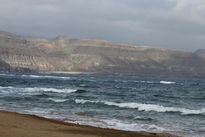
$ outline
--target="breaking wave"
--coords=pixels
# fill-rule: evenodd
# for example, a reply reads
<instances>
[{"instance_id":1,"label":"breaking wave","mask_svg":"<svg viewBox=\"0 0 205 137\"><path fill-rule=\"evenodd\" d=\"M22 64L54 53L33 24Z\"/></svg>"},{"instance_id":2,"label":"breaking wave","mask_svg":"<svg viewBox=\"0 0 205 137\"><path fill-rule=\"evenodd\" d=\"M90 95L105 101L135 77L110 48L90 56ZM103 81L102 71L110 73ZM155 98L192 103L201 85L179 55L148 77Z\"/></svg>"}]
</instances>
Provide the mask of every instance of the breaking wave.
<instances>
[{"instance_id":1,"label":"breaking wave","mask_svg":"<svg viewBox=\"0 0 205 137\"><path fill-rule=\"evenodd\" d=\"M11 76L11 77L16 75L12 74L0 74L0 76Z\"/></svg>"},{"instance_id":2,"label":"breaking wave","mask_svg":"<svg viewBox=\"0 0 205 137\"><path fill-rule=\"evenodd\" d=\"M158 81L160 82L156 81L133 81L136 83L140 83L153 84L160 84L158 83L163 84L176 84L176 82L172 81Z\"/></svg>"},{"instance_id":3,"label":"breaking wave","mask_svg":"<svg viewBox=\"0 0 205 137\"><path fill-rule=\"evenodd\" d=\"M28 89L41 91L48 92L62 93L72 93L78 91L75 89L63 89L49 88L26 88Z\"/></svg>"},{"instance_id":4,"label":"breaking wave","mask_svg":"<svg viewBox=\"0 0 205 137\"><path fill-rule=\"evenodd\" d=\"M152 81L133 81L136 83L142 83L153 84L156 82Z\"/></svg>"},{"instance_id":5,"label":"breaking wave","mask_svg":"<svg viewBox=\"0 0 205 137\"><path fill-rule=\"evenodd\" d=\"M12 92L18 91L23 92L38 92L36 91L40 92L38 91L43 92L48 92L63 93L71 93L78 92L78 90L74 89L64 89L50 88L46 88L36 87L28 88L14 87L0 87L0 89L12 89Z\"/></svg>"},{"instance_id":6,"label":"breaking wave","mask_svg":"<svg viewBox=\"0 0 205 137\"><path fill-rule=\"evenodd\" d=\"M87 90L79 89L74 92L76 93L83 93L87 92Z\"/></svg>"},{"instance_id":7,"label":"breaking wave","mask_svg":"<svg viewBox=\"0 0 205 137\"><path fill-rule=\"evenodd\" d=\"M54 98L50 98L48 99L54 102L59 103L60 103L68 101L70 99L58 99Z\"/></svg>"},{"instance_id":8,"label":"breaking wave","mask_svg":"<svg viewBox=\"0 0 205 137\"><path fill-rule=\"evenodd\" d=\"M183 108L169 107L161 106L163 105L149 104L133 103L134 102L126 103L120 103L105 101L94 101L88 100L76 99L75 102L79 104L92 103L101 103L105 105L112 106L120 107L121 108L125 108L138 109L138 111L147 111L164 112L177 112L182 114L183 115L195 115L199 114L201 115L205 115L205 108L203 108L199 110L194 110Z\"/></svg>"},{"instance_id":9,"label":"breaking wave","mask_svg":"<svg viewBox=\"0 0 205 137\"><path fill-rule=\"evenodd\" d=\"M45 79L47 78L54 79L69 80L70 78L71 77L67 77L55 76L50 76L46 75L42 76L38 75L22 75L22 77L32 78Z\"/></svg>"},{"instance_id":10,"label":"breaking wave","mask_svg":"<svg viewBox=\"0 0 205 137\"><path fill-rule=\"evenodd\" d=\"M83 125L89 125L98 127L107 128L117 129L121 130L134 131L144 131L149 130L157 132L163 131L167 131L167 129L158 126L153 124L141 124L133 122L127 122L122 120L112 119L104 119L100 120L96 119L97 120L92 119L94 120L84 119L79 119L81 120L77 119L79 120L66 120L65 122L73 123Z\"/></svg>"},{"instance_id":11,"label":"breaking wave","mask_svg":"<svg viewBox=\"0 0 205 137\"><path fill-rule=\"evenodd\" d=\"M63 76L65 77L59 76L45 75L22 75L8 74L0 74L0 76L7 76L11 77L18 76L25 78L29 78L40 79L56 79L65 80L69 80L72 78L68 77Z\"/></svg>"},{"instance_id":12,"label":"breaking wave","mask_svg":"<svg viewBox=\"0 0 205 137\"><path fill-rule=\"evenodd\" d=\"M176 82L170 81L160 81L161 84L176 84Z\"/></svg>"}]
</instances>

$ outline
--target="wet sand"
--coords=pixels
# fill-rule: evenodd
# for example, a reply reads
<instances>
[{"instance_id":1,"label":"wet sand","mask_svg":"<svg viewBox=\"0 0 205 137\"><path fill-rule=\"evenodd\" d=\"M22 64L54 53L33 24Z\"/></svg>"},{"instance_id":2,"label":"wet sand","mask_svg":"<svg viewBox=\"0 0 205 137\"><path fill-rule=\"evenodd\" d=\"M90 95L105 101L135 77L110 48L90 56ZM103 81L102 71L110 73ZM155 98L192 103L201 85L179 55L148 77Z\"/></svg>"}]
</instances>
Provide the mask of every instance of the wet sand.
<instances>
[{"instance_id":1,"label":"wet sand","mask_svg":"<svg viewBox=\"0 0 205 137\"><path fill-rule=\"evenodd\" d=\"M49 119L44 118L32 115L18 114L19 113L12 112L0 111L0 137L175 137L177 136L166 134L151 133L143 132L138 132L124 131L111 129L107 129L89 126L80 125L67 123L62 122L57 120Z\"/></svg>"}]
</instances>

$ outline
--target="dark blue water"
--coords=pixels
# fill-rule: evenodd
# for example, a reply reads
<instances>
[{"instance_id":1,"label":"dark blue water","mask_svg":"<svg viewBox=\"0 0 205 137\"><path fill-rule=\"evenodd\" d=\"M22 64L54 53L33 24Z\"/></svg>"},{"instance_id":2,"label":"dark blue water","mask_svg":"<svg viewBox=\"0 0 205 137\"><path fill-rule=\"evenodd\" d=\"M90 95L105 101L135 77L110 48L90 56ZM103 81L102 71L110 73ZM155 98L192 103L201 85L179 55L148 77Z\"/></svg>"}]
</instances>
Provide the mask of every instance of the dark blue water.
<instances>
[{"instance_id":1,"label":"dark blue water","mask_svg":"<svg viewBox=\"0 0 205 137\"><path fill-rule=\"evenodd\" d=\"M196 79L158 78L146 78L131 76L120 76L82 75L71 75L37 74L0 73L0 109L5 110L29 114L33 114L45 117L52 118L63 119L64 121L89 125L127 130L138 131L165 132L183 136L200 137L205 137L205 79Z\"/></svg>"}]
</instances>

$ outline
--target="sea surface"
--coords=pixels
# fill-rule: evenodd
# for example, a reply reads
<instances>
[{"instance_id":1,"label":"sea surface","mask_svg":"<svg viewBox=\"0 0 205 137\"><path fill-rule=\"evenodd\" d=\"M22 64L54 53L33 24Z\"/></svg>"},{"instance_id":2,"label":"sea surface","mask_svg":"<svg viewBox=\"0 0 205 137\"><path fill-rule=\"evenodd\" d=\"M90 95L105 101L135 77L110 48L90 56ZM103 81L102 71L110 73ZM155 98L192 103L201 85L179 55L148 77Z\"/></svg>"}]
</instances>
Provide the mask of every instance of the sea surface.
<instances>
[{"instance_id":1,"label":"sea surface","mask_svg":"<svg viewBox=\"0 0 205 137\"><path fill-rule=\"evenodd\" d=\"M66 122L76 123L101 127L106 128L112 128L124 130L158 132L164 132L187 137L205 137L205 79L188 78L184 79L180 78L147 78L132 76L97 75L76 75L60 74L38 73L34 74L10 73L0 72L0 109L3 110L11 111L28 114L32 114L44 117L51 118L60 119Z\"/></svg>"}]
</instances>

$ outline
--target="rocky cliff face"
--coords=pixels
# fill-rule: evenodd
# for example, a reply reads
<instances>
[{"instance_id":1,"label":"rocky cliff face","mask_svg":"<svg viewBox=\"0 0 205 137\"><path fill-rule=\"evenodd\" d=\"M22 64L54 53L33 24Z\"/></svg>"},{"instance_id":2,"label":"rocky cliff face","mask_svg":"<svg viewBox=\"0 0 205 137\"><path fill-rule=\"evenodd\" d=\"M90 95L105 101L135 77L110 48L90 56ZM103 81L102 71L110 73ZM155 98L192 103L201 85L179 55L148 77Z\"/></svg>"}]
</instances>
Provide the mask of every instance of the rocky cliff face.
<instances>
[{"instance_id":1,"label":"rocky cliff face","mask_svg":"<svg viewBox=\"0 0 205 137\"><path fill-rule=\"evenodd\" d=\"M8 70L10 67L11 66L0 59L0 71Z\"/></svg>"},{"instance_id":2,"label":"rocky cliff face","mask_svg":"<svg viewBox=\"0 0 205 137\"><path fill-rule=\"evenodd\" d=\"M7 63L3 61L0 59L0 71L4 71L17 72L31 72L33 71L27 68L17 67L12 67Z\"/></svg>"},{"instance_id":3,"label":"rocky cliff face","mask_svg":"<svg viewBox=\"0 0 205 137\"><path fill-rule=\"evenodd\" d=\"M196 54L205 59L205 49L200 49L196 51L195 50L195 54Z\"/></svg>"},{"instance_id":4,"label":"rocky cliff face","mask_svg":"<svg viewBox=\"0 0 205 137\"><path fill-rule=\"evenodd\" d=\"M204 59L196 54L191 53L183 51L144 46L129 45L125 44L113 43L108 41L98 40L81 39L65 37L59 37L51 39L46 39L26 37L19 36L9 33L0 30L0 58L9 65L14 68L18 68L18 67L40 71L70 71L91 72L98 73L121 74L131 74L143 76L205 76L205 63Z\"/></svg>"}]
</instances>

